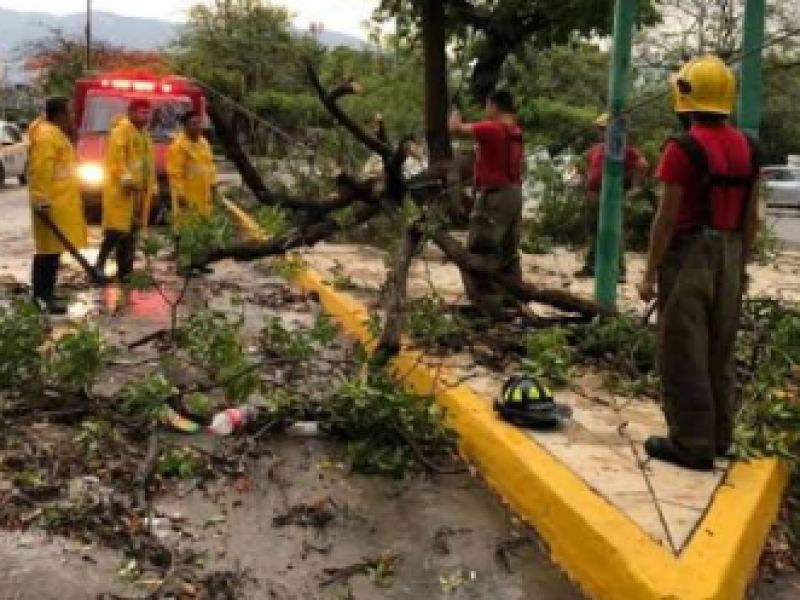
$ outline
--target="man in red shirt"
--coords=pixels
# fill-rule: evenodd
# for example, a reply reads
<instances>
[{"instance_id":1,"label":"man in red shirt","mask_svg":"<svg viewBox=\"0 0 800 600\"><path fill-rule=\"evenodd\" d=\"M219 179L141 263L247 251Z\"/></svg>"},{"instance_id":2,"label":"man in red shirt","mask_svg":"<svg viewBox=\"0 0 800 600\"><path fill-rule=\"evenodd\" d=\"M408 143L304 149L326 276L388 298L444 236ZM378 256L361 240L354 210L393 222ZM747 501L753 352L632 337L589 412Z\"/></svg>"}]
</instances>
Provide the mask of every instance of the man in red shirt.
<instances>
[{"instance_id":1,"label":"man in red shirt","mask_svg":"<svg viewBox=\"0 0 800 600\"><path fill-rule=\"evenodd\" d=\"M587 183L585 212L586 218L587 248L584 267L574 274L579 277L593 277L595 273L597 238L597 232L599 225L600 199L605 157L605 138L608 121L608 114L603 114L595 121L600 141L594 144L587 153ZM624 163L624 190L626 194L639 185L648 172L649 165L645 157L633 145L627 145ZM620 278L625 279L624 244L623 239L623 248L620 254Z\"/></svg>"},{"instance_id":2,"label":"man in red shirt","mask_svg":"<svg viewBox=\"0 0 800 600\"><path fill-rule=\"evenodd\" d=\"M715 457L728 455L733 441L736 385L734 353L744 288L745 269L757 229L759 151L746 135L728 124L736 93L735 76L719 58L702 57L686 65L675 82L676 110L690 113L692 125L688 133L668 141L657 173L664 186L658 210L653 224L645 274L637 290L646 303L657 296L659 311L659 358L665 411L669 430L669 437L651 437L644 446L650 457L697 470L712 470Z\"/></svg>"},{"instance_id":3,"label":"man in red shirt","mask_svg":"<svg viewBox=\"0 0 800 600\"><path fill-rule=\"evenodd\" d=\"M470 252L498 258L504 266L500 274L522 276L518 249L519 249L522 215L522 168L524 157L523 133L516 120L513 98L507 90L497 90L491 94L486 103L486 120L470 124L464 123L459 111L454 111L450 119L450 129L454 134L473 138L476 146L475 175L474 185L477 192L477 198L470 217L468 248ZM504 316L506 307L513 305L510 298L486 275L464 272L462 276L467 294L471 302L490 318Z\"/></svg>"}]
</instances>

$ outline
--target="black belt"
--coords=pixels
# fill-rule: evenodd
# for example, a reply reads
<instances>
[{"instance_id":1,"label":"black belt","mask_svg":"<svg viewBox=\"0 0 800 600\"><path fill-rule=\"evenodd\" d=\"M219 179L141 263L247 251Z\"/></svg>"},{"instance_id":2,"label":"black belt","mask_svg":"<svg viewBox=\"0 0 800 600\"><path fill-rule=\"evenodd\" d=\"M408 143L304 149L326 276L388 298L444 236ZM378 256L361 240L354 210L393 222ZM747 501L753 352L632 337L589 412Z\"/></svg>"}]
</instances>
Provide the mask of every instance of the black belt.
<instances>
[{"instance_id":1,"label":"black belt","mask_svg":"<svg viewBox=\"0 0 800 600\"><path fill-rule=\"evenodd\" d=\"M721 230L703 227L697 229L685 231L681 231L674 234L672 244L678 244L693 241L699 238L708 239L741 238L742 232L735 230Z\"/></svg>"}]
</instances>

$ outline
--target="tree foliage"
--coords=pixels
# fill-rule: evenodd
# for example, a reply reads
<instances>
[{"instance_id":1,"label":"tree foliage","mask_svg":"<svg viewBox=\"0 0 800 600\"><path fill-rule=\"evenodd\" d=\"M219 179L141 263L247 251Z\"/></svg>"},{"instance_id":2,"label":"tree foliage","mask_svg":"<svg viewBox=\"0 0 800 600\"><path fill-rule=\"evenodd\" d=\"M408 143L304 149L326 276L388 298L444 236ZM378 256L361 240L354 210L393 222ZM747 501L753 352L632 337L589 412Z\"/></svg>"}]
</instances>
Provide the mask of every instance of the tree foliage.
<instances>
[{"instance_id":1,"label":"tree foliage","mask_svg":"<svg viewBox=\"0 0 800 600\"><path fill-rule=\"evenodd\" d=\"M44 37L21 47L17 50L24 58L24 69L34 75L35 82L46 95L71 95L76 81L86 75L86 47L84 39L78 36L70 35L57 28L52 28ZM93 41L90 56L92 70L107 71L130 68L144 69L158 74L167 72L168 66L160 52L128 49L102 40Z\"/></svg>"},{"instance_id":2,"label":"tree foliage","mask_svg":"<svg viewBox=\"0 0 800 600\"><path fill-rule=\"evenodd\" d=\"M442 0L446 9L446 28L450 41L470 40L469 52L475 63L470 75L469 90L473 99L481 103L492 89L503 80L504 68L508 58L530 47L545 48L577 39L604 35L610 32L613 12L606 3L587 0ZM395 20L400 36L413 37L419 33L423 0L382 0L376 12L376 18L380 21ZM652 22L656 16L650 1L640 3L640 19L644 22Z\"/></svg>"},{"instance_id":3,"label":"tree foliage","mask_svg":"<svg viewBox=\"0 0 800 600\"><path fill-rule=\"evenodd\" d=\"M197 4L190 10L188 23L171 49L171 60L176 70L218 90L227 96L262 114L270 114L286 122L294 123L303 121L303 111L318 112L318 106L310 103L305 79L301 66L303 58L318 59L322 53L321 47L311 38L295 36L291 29L290 14L286 8L259 0L218 0L209 4Z\"/></svg>"}]
</instances>

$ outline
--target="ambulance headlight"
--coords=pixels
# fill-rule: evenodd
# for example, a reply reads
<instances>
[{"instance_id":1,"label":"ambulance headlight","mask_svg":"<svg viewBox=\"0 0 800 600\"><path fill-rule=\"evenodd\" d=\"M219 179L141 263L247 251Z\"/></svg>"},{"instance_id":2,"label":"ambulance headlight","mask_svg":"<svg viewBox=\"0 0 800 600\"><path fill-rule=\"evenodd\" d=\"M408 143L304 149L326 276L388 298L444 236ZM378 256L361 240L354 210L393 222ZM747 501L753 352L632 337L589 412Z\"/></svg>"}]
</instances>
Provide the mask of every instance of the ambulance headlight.
<instances>
[{"instance_id":1,"label":"ambulance headlight","mask_svg":"<svg viewBox=\"0 0 800 600\"><path fill-rule=\"evenodd\" d=\"M81 182L82 183L89 186L98 186L102 184L104 179L104 173L101 165L94 163L86 163L78 166L78 176Z\"/></svg>"}]
</instances>

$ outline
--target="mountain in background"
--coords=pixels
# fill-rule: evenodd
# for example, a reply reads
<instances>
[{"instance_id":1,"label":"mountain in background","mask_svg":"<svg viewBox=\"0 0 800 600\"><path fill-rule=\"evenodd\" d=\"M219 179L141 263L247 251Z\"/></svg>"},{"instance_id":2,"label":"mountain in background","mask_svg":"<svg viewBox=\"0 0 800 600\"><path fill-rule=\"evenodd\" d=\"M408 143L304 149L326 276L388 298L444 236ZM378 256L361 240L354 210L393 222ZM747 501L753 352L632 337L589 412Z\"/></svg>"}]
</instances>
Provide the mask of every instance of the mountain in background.
<instances>
[{"instance_id":1,"label":"mountain in background","mask_svg":"<svg viewBox=\"0 0 800 600\"><path fill-rule=\"evenodd\" d=\"M16 51L27 43L34 41L47 35L49 29L58 28L71 35L83 35L85 24L85 12L60 16L44 13L14 11L0 8L0 63L5 63L9 67L6 75L9 80L16 82L24 79L24 74L19 67L19 57ZM92 21L93 35L96 39L135 49L152 50L167 46L176 36L180 30L181 24L161 20L130 17L94 10ZM329 47L344 46L357 48L365 45L365 41L357 37L333 31L322 33L319 37L320 43Z\"/></svg>"}]
</instances>

